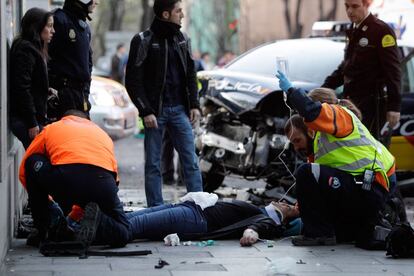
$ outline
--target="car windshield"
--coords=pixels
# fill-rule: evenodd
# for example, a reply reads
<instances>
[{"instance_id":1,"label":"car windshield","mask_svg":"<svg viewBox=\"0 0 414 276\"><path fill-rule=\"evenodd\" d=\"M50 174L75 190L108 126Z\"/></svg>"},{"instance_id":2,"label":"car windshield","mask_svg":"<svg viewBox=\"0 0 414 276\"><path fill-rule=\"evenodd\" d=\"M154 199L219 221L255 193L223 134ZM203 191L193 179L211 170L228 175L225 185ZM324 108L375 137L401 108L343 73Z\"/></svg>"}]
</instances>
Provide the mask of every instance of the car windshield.
<instances>
[{"instance_id":1,"label":"car windshield","mask_svg":"<svg viewBox=\"0 0 414 276\"><path fill-rule=\"evenodd\" d=\"M246 53L225 68L231 71L245 72L272 77L275 75L276 62L276 58L282 58L287 60L288 64L288 72L290 80L295 81L301 81L310 82L321 85L325 78L332 73L342 60L345 44L342 42L338 42L327 39L297 39L295 40L283 40L262 46Z\"/></svg>"}]
</instances>

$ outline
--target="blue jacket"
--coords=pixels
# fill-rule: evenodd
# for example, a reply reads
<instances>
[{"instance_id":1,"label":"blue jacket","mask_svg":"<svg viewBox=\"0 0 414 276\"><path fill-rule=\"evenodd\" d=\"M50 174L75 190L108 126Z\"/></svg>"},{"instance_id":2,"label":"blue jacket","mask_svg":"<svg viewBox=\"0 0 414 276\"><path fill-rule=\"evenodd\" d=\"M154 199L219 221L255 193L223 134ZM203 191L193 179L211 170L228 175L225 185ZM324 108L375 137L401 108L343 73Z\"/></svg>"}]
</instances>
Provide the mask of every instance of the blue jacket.
<instances>
[{"instance_id":1,"label":"blue jacket","mask_svg":"<svg viewBox=\"0 0 414 276\"><path fill-rule=\"evenodd\" d=\"M55 33L49 47L49 54L50 58L49 67L49 73L51 77L51 81L55 78L59 79L63 78L67 78L74 81L82 83L90 83L92 67L92 50L90 46L91 38L91 33L90 28L87 22L81 19L66 9L57 9L54 14L54 23Z\"/></svg>"}]
</instances>

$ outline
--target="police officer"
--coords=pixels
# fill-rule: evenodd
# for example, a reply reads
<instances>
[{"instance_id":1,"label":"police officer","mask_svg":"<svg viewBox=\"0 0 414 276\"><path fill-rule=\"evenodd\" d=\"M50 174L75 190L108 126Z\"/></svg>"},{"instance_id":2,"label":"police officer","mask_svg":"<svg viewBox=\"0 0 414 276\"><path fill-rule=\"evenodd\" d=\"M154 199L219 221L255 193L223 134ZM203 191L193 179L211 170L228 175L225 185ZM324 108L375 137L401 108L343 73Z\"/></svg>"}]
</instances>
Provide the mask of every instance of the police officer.
<instances>
[{"instance_id":1,"label":"police officer","mask_svg":"<svg viewBox=\"0 0 414 276\"><path fill-rule=\"evenodd\" d=\"M75 109L88 113L91 107L90 103L88 99L91 79L92 63L92 52L90 44L91 38L91 33L90 28L86 20L92 20L89 16L93 11L97 4L97 0L65 0L63 8L55 10L54 17L56 34L51 41L49 48L50 63L49 64L50 86L58 90L59 101L57 105L54 109L49 108L48 117L59 119L68 109Z\"/></svg>"},{"instance_id":2,"label":"police officer","mask_svg":"<svg viewBox=\"0 0 414 276\"><path fill-rule=\"evenodd\" d=\"M345 0L346 13L353 24L353 29L347 31L347 44L344 61L339 66L325 81L322 86L334 89L344 84L344 97L351 99L361 110L363 117L363 121L375 138L380 139L384 144L389 145L392 128L396 126L400 118L400 107L401 103L400 88L401 73L400 66L400 58L394 32L387 24L369 13L368 8L373 0Z\"/></svg>"}]
</instances>

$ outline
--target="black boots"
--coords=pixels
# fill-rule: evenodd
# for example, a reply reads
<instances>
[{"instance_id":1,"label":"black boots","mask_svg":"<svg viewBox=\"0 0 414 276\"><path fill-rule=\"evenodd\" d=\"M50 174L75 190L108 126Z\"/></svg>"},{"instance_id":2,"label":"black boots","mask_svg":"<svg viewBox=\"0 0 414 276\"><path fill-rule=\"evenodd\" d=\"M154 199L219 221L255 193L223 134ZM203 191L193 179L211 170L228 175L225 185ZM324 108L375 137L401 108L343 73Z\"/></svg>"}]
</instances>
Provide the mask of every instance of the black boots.
<instances>
[{"instance_id":1,"label":"black boots","mask_svg":"<svg viewBox=\"0 0 414 276\"><path fill-rule=\"evenodd\" d=\"M89 246L94 241L96 232L100 219L100 211L99 207L96 203L92 202L90 202L85 206L84 215L84 216L80 223L80 229L77 234L76 236L76 240L79 241L84 242L86 246Z\"/></svg>"},{"instance_id":2,"label":"black boots","mask_svg":"<svg viewBox=\"0 0 414 276\"><path fill-rule=\"evenodd\" d=\"M296 246L312 246L331 245L336 245L336 238L335 236L329 237L312 237L300 236L296 236L292 238L292 244Z\"/></svg>"}]
</instances>

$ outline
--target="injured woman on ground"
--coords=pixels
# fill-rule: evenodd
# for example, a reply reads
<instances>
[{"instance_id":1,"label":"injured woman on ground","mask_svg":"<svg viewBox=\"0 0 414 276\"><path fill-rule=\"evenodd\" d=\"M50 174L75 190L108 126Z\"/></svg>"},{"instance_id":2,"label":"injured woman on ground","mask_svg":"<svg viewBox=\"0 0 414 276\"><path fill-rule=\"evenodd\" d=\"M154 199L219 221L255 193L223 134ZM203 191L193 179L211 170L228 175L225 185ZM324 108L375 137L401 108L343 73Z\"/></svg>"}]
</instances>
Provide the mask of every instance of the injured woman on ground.
<instances>
[{"instance_id":1,"label":"injured woman on ground","mask_svg":"<svg viewBox=\"0 0 414 276\"><path fill-rule=\"evenodd\" d=\"M183 202L176 204L167 204L140 210L126 214L131 225L132 235L132 239L141 239L162 240L165 236L176 232L181 240L231 239L240 238L240 244L243 246L249 246L261 239L271 239L294 235L299 235L301 230L301 222L299 218L299 211L297 207L285 203L271 202L268 206L261 208L243 201L234 200L230 202L217 201L217 197L212 203L206 205L203 196L210 197L212 194L197 192L198 193L188 193Z\"/></svg>"}]
</instances>

